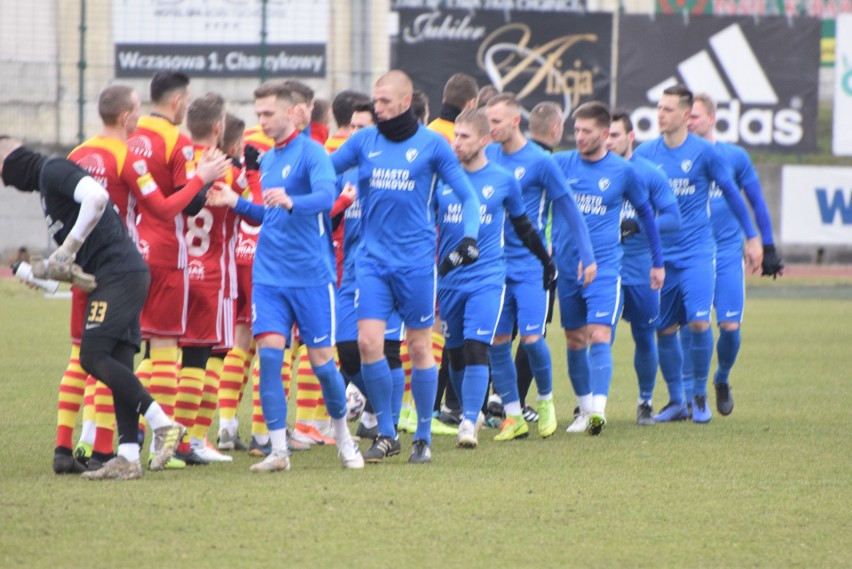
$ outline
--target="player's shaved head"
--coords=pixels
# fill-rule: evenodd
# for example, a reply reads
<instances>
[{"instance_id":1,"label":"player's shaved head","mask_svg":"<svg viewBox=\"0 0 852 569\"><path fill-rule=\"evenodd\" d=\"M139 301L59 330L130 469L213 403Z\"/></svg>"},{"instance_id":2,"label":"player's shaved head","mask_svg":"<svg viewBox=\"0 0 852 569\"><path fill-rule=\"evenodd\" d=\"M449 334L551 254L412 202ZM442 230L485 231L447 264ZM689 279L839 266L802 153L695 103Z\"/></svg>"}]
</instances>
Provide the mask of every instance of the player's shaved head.
<instances>
[{"instance_id":1,"label":"player's shaved head","mask_svg":"<svg viewBox=\"0 0 852 569\"><path fill-rule=\"evenodd\" d=\"M549 101L543 101L534 106L530 113L529 120L529 125L530 133L534 139L549 137L553 129L563 122L562 110L557 103Z\"/></svg>"},{"instance_id":2,"label":"player's shaved head","mask_svg":"<svg viewBox=\"0 0 852 569\"><path fill-rule=\"evenodd\" d=\"M380 77L375 84L376 87L389 87L399 95L404 96L412 96L414 88L412 80L405 72L398 70L391 70Z\"/></svg>"},{"instance_id":3,"label":"player's shaved head","mask_svg":"<svg viewBox=\"0 0 852 569\"><path fill-rule=\"evenodd\" d=\"M479 136L487 136L489 133L489 124L484 109L468 109L461 112L455 120L455 124L465 124L470 125Z\"/></svg>"},{"instance_id":4,"label":"player's shaved head","mask_svg":"<svg viewBox=\"0 0 852 569\"><path fill-rule=\"evenodd\" d=\"M188 109L187 114L187 127L194 138L206 138L212 134L216 125L224 120L225 108L225 100L221 95L214 93L206 93L206 94L193 100Z\"/></svg>"},{"instance_id":5,"label":"player's shaved head","mask_svg":"<svg viewBox=\"0 0 852 569\"><path fill-rule=\"evenodd\" d=\"M98 101L98 111L104 125L111 126L117 125L120 115L127 112L131 112L135 109L134 89L128 86L116 84L107 86L101 91Z\"/></svg>"},{"instance_id":6,"label":"player's shaved head","mask_svg":"<svg viewBox=\"0 0 852 569\"><path fill-rule=\"evenodd\" d=\"M376 82L373 88L371 97L380 122L404 115L412 106L413 84L409 76L400 70L392 70L380 77Z\"/></svg>"}]
</instances>

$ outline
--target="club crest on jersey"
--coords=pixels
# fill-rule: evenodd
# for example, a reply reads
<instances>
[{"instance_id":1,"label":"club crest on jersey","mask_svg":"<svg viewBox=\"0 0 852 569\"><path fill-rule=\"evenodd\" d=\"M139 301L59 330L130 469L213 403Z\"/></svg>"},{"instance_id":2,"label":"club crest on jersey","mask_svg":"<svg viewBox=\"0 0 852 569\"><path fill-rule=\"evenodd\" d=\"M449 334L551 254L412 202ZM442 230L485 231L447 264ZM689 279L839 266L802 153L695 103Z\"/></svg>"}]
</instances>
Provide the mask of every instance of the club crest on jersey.
<instances>
[{"instance_id":1,"label":"club crest on jersey","mask_svg":"<svg viewBox=\"0 0 852 569\"><path fill-rule=\"evenodd\" d=\"M184 158L188 161L192 161L194 158L194 149L190 146L186 146L182 148L182 152L184 156Z\"/></svg>"},{"instance_id":2,"label":"club crest on jersey","mask_svg":"<svg viewBox=\"0 0 852 569\"><path fill-rule=\"evenodd\" d=\"M525 173L525 168L521 166L519 166L515 169L514 174L516 180L520 180L524 177Z\"/></svg>"},{"instance_id":3,"label":"club crest on jersey","mask_svg":"<svg viewBox=\"0 0 852 569\"><path fill-rule=\"evenodd\" d=\"M410 163L414 161L418 155L418 151L414 148L409 148L406 152L405 156L408 162Z\"/></svg>"},{"instance_id":4,"label":"club crest on jersey","mask_svg":"<svg viewBox=\"0 0 852 569\"><path fill-rule=\"evenodd\" d=\"M139 160L135 162L134 161L133 166L134 170L141 176L147 172L147 163L143 160Z\"/></svg>"},{"instance_id":5,"label":"club crest on jersey","mask_svg":"<svg viewBox=\"0 0 852 569\"><path fill-rule=\"evenodd\" d=\"M599 188L602 192L607 190L610 186L610 180L607 178L600 178L598 184Z\"/></svg>"},{"instance_id":6,"label":"club crest on jersey","mask_svg":"<svg viewBox=\"0 0 852 569\"><path fill-rule=\"evenodd\" d=\"M692 161L687 159L682 161L681 166L682 169L684 173L688 173L691 170L692 166Z\"/></svg>"},{"instance_id":7,"label":"club crest on jersey","mask_svg":"<svg viewBox=\"0 0 852 569\"><path fill-rule=\"evenodd\" d=\"M494 190L493 186L489 185L487 185L482 188L482 195L487 199L488 199L494 194Z\"/></svg>"},{"instance_id":8,"label":"club crest on jersey","mask_svg":"<svg viewBox=\"0 0 852 569\"><path fill-rule=\"evenodd\" d=\"M286 178L289 174L291 171L291 164L290 166L289 164L284 166L281 173L282 178Z\"/></svg>"}]
</instances>

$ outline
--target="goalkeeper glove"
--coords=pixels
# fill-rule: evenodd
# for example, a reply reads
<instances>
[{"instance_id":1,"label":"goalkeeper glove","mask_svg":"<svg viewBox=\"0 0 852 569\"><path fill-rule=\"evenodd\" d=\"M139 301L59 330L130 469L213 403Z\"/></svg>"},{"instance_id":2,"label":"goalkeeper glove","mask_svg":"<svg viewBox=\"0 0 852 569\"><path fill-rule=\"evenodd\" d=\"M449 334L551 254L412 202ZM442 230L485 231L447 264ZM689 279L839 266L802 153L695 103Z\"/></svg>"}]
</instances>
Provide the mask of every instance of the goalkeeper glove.
<instances>
[{"instance_id":1,"label":"goalkeeper glove","mask_svg":"<svg viewBox=\"0 0 852 569\"><path fill-rule=\"evenodd\" d=\"M444 258L441 262L438 269L440 275L444 276L452 270L460 266L469 265L475 262L479 256L479 252L476 239L469 237L464 237L459 245Z\"/></svg>"},{"instance_id":2,"label":"goalkeeper glove","mask_svg":"<svg viewBox=\"0 0 852 569\"><path fill-rule=\"evenodd\" d=\"M762 276L771 276L775 279L783 274L784 265L777 253L774 245L764 245L763 249L764 253L762 265Z\"/></svg>"},{"instance_id":3,"label":"goalkeeper glove","mask_svg":"<svg viewBox=\"0 0 852 569\"><path fill-rule=\"evenodd\" d=\"M254 147L248 144L246 144L244 148L244 158L245 166L247 171L259 171L259 162L261 155L259 151Z\"/></svg>"}]
</instances>

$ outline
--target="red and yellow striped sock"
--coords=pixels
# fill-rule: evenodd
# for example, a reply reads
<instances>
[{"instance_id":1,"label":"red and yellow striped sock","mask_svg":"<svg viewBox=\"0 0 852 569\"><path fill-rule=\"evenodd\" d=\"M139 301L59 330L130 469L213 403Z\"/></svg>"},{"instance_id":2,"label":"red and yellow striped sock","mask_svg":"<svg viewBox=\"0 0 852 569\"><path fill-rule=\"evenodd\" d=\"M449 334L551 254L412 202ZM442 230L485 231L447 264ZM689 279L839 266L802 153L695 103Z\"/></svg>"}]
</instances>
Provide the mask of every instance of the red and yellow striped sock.
<instances>
[{"instance_id":1,"label":"red and yellow striped sock","mask_svg":"<svg viewBox=\"0 0 852 569\"><path fill-rule=\"evenodd\" d=\"M240 389L237 407L242 401L245 391L245 389L251 376L252 363L256 354L256 345L253 341L247 353L245 361L241 388Z\"/></svg>"},{"instance_id":2,"label":"red and yellow striped sock","mask_svg":"<svg viewBox=\"0 0 852 569\"><path fill-rule=\"evenodd\" d=\"M236 434L237 414L246 361L248 354L238 347L233 347L224 358L218 392L220 421L219 430L227 429L231 435Z\"/></svg>"},{"instance_id":3,"label":"red and yellow striped sock","mask_svg":"<svg viewBox=\"0 0 852 569\"><path fill-rule=\"evenodd\" d=\"M208 358L204 379L203 395L196 419L191 434L191 438L200 441L205 440L216 410L219 399L219 394L220 380L223 370L224 360L218 357L212 357Z\"/></svg>"},{"instance_id":4,"label":"red and yellow striped sock","mask_svg":"<svg viewBox=\"0 0 852 569\"><path fill-rule=\"evenodd\" d=\"M432 350L433 356L435 360L437 368L441 368L442 358L443 352L445 344L445 339L440 333L432 332Z\"/></svg>"},{"instance_id":5,"label":"red and yellow striped sock","mask_svg":"<svg viewBox=\"0 0 852 569\"><path fill-rule=\"evenodd\" d=\"M411 393L411 377L413 364L412 364L406 341L402 341L400 348L400 359L405 377L405 381L402 405L402 409L411 409L413 403L413 399Z\"/></svg>"},{"instance_id":6,"label":"red and yellow striped sock","mask_svg":"<svg viewBox=\"0 0 852 569\"><path fill-rule=\"evenodd\" d=\"M112 454L114 449L115 416L113 396L111 391L102 381L97 381L95 388L94 399L95 423L96 427L93 451L99 453L106 455Z\"/></svg>"},{"instance_id":7,"label":"red and yellow striped sock","mask_svg":"<svg viewBox=\"0 0 852 569\"><path fill-rule=\"evenodd\" d=\"M69 360L65 371L60 381L58 393L57 418L57 433L56 446L71 450L73 445L73 431L81 405L84 399L85 385L87 375L80 365L79 360L79 346L72 344Z\"/></svg>"},{"instance_id":8,"label":"red and yellow striped sock","mask_svg":"<svg viewBox=\"0 0 852 569\"><path fill-rule=\"evenodd\" d=\"M149 392L170 418L175 419L175 404L177 395L178 377L178 354L177 347L151 349L152 369Z\"/></svg>"},{"instance_id":9,"label":"red and yellow striped sock","mask_svg":"<svg viewBox=\"0 0 852 569\"><path fill-rule=\"evenodd\" d=\"M322 397L321 387L318 379L315 375L312 369L306 347L300 346L297 356L297 394L296 423L311 424L314 418L319 401Z\"/></svg>"},{"instance_id":10,"label":"red and yellow striped sock","mask_svg":"<svg viewBox=\"0 0 852 569\"><path fill-rule=\"evenodd\" d=\"M178 447L178 452L188 453L190 449L189 433L193 427L199 412L199 408L203 397L205 370L200 368L182 367L178 381L177 398L174 408L175 420L186 428L187 432Z\"/></svg>"},{"instance_id":11,"label":"red and yellow striped sock","mask_svg":"<svg viewBox=\"0 0 852 569\"><path fill-rule=\"evenodd\" d=\"M259 391L259 357L253 362L252 373L252 393L253 397L252 414L252 436L261 435L266 436L268 432L261 406Z\"/></svg>"},{"instance_id":12,"label":"red and yellow striped sock","mask_svg":"<svg viewBox=\"0 0 852 569\"><path fill-rule=\"evenodd\" d=\"M142 360L137 368L135 373L145 389L150 393L150 383L152 371L152 362L150 358L146 358ZM146 424L143 417L140 414L139 427L141 433L145 431Z\"/></svg>"}]
</instances>

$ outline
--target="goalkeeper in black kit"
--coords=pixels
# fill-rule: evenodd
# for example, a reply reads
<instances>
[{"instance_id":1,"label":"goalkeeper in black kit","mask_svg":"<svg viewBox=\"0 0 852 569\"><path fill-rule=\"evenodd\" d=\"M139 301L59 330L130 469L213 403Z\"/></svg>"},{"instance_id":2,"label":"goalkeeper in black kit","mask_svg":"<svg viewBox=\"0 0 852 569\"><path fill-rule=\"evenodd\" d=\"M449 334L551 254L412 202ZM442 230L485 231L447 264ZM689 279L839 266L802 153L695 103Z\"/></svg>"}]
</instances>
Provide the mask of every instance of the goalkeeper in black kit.
<instances>
[{"instance_id":1,"label":"goalkeeper in black kit","mask_svg":"<svg viewBox=\"0 0 852 569\"><path fill-rule=\"evenodd\" d=\"M132 370L134 356L140 345L140 312L147 296L150 274L103 187L78 166L65 159L46 157L27 148L15 139L0 135L0 178L3 184L25 192L39 192L49 232L59 246L48 259L32 259L34 277L68 281L89 294L85 323L80 346L80 363L85 371L105 383L113 392L119 440L117 456L98 470L88 472L69 454L57 452L54 457L54 470L58 473L81 473L87 479L134 479L142 476L138 435L138 416L143 415L154 431L155 443L149 466L153 470L163 469L183 433L183 427L173 423L146 391Z\"/></svg>"}]
</instances>

